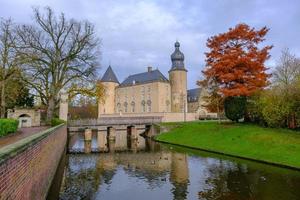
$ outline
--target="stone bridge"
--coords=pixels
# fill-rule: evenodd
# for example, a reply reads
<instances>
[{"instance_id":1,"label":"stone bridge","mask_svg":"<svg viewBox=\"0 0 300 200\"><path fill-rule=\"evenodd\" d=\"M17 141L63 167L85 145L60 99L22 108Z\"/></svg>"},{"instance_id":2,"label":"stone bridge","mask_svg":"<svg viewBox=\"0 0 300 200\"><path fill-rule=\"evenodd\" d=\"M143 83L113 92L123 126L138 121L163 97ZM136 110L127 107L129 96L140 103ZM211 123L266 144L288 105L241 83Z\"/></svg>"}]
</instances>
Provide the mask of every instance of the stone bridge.
<instances>
[{"instance_id":1,"label":"stone bridge","mask_svg":"<svg viewBox=\"0 0 300 200\"><path fill-rule=\"evenodd\" d=\"M69 133L83 131L85 132L84 135L86 142L91 140L92 131L97 131L98 137L102 137L103 133L109 140L114 140L119 130L126 130L128 135L133 139L137 139L139 130L145 130L145 136L151 137L156 134L153 128L153 124L162 122L162 117L158 116L145 116L141 117L104 117L96 119L68 120L68 129Z\"/></svg>"},{"instance_id":2,"label":"stone bridge","mask_svg":"<svg viewBox=\"0 0 300 200\"><path fill-rule=\"evenodd\" d=\"M69 120L68 123L68 127L71 128L75 127L78 128L82 127L83 128L87 128L87 127L92 129L94 128L96 129L101 126L105 126L126 125L151 125L153 124L162 122L162 117L160 116L143 116L139 117L103 117L96 119L87 119L73 120Z\"/></svg>"}]
</instances>

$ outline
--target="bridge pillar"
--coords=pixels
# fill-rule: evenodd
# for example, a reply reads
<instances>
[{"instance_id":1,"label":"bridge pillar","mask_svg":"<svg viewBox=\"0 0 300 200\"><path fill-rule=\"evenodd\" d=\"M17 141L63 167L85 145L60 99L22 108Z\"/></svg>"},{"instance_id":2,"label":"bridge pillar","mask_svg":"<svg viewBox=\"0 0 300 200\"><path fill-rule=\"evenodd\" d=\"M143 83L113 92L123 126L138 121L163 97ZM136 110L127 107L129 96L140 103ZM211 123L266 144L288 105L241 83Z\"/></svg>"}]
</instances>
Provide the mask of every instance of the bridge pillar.
<instances>
[{"instance_id":1,"label":"bridge pillar","mask_svg":"<svg viewBox=\"0 0 300 200\"><path fill-rule=\"evenodd\" d=\"M84 143L84 152L87 153L91 153L92 148L91 145L91 140L85 140Z\"/></svg>"},{"instance_id":2,"label":"bridge pillar","mask_svg":"<svg viewBox=\"0 0 300 200\"><path fill-rule=\"evenodd\" d=\"M138 134L137 130L135 126L132 126L130 127L131 139L136 140L138 139Z\"/></svg>"},{"instance_id":3,"label":"bridge pillar","mask_svg":"<svg viewBox=\"0 0 300 200\"><path fill-rule=\"evenodd\" d=\"M84 136L84 140L89 141L93 140L92 139L92 130L87 128L86 130L85 128Z\"/></svg>"},{"instance_id":4,"label":"bridge pillar","mask_svg":"<svg viewBox=\"0 0 300 200\"><path fill-rule=\"evenodd\" d=\"M116 138L116 131L114 127L108 127L108 134L109 140L114 141Z\"/></svg>"},{"instance_id":5,"label":"bridge pillar","mask_svg":"<svg viewBox=\"0 0 300 200\"><path fill-rule=\"evenodd\" d=\"M115 149L116 146L116 144L115 140L110 140L108 145L109 147L109 151L110 153L114 153L116 148Z\"/></svg>"},{"instance_id":6,"label":"bridge pillar","mask_svg":"<svg viewBox=\"0 0 300 200\"><path fill-rule=\"evenodd\" d=\"M137 153L138 149L138 140L132 140L131 143L131 149L133 153Z\"/></svg>"},{"instance_id":7,"label":"bridge pillar","mask_svg":"<svg viewBox=\"0 0 300 200\"><path fill-rule=\"evenodd\" d=\"M107 135L106 131L104 131L98 130L97 137L97 142L99 151L107 151Z\"/></svg>"},{"instance_id":8,"label":"bridge pillar","mask_svg":"<svg viewBox=\"0 0 300 200\"><path fill-rule=\"evenodd\" d=\"M155 125L146 125L145 128L145 136L149 138L154 137L156 134L157 136L157 132L154 126Z\"/></svg>"},{"instance_id":9,"label":"bridge pillar","mask_svg":"<svg viewBox=\"0 0 300 200\"><path fill-rule=\"evenodd\" d=\"M91 153L91 148L92 150L91 146L92 134L92 130L87 128L86 130L85 128L84 137L84 152L87 153Z\"/></svg>"}]
</instances>

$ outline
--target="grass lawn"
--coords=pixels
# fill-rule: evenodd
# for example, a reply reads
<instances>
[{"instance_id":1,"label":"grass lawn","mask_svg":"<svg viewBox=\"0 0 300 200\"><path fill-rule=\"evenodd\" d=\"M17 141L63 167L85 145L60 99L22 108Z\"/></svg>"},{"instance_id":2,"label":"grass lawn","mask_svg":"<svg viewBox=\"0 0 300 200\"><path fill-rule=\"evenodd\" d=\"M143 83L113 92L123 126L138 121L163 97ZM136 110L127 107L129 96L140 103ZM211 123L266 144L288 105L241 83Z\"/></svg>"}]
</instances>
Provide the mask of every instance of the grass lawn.
<instances>
[{"instance_id":1,"label":"grass lawn","mask_svg":"<svg viewBox=\"0 0 300 200\"><path fill-rule=\"evenodd\" d=\"M279 129L265 128L250 124L243 124L225 123L219 124L216 122L187 122L185 123L166 123L161 126L171 126L172 128L169 132L158 135L155 139L159 141L182 145L189 147L197 148L226 154L236 156L258 160L277 164L300 168L300 132L283 129Z\"/></svg>"}]
</instances>

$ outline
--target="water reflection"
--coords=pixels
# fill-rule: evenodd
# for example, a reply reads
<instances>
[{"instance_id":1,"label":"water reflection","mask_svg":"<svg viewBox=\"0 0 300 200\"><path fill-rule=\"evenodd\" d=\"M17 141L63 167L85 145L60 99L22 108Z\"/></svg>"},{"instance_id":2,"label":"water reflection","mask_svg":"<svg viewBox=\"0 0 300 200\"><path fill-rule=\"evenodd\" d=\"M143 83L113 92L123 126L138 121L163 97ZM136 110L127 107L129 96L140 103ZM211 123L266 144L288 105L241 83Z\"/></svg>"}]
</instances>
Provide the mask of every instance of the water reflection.
<instances>
[{"instance_id":1,"label":"water reflection","mask_svg":"<svg viewBox=\"0 0 300 200\"><path fill-rule=\"evenodd\" d=\"M103 130L93 131L91 140L85 140L85 136L84 132L74 132L70 134L69 140L68 151L71 153L80 153L103 152L116 152L130 150L134 152L145 149L145 139L140 135L145 132L145 129L137 129L138 133L138 137L134 139L130 137L127 130L116 130L116 137L112 140L108 137L107 130Z\"/></svg>"},{"instance_id":2,"label":"water reflection","mask_svg":"<svg viewBox=\"0 0 300 200\"><path fill-rule=\"evenodd\" d=\"M124 133L124 135L120 134L114 141L107 140L106 135L93 133L92 142L86 144L80 135L75 136L77 141L73 141L72 149L78 151L84 152L96 150L105 153L89 154L68 154L67 159L62 186L59 199L141 199L145 200L150 199L174 199L178 200L185 199L248 199L300 199L300 172L242 160L235 160L225 157L216 157L216 155L169 146L161 145L150 140L146 140L141 137L134 141ZM93 141L97 141L94 145Z\"/></svg>"}]
</instances>

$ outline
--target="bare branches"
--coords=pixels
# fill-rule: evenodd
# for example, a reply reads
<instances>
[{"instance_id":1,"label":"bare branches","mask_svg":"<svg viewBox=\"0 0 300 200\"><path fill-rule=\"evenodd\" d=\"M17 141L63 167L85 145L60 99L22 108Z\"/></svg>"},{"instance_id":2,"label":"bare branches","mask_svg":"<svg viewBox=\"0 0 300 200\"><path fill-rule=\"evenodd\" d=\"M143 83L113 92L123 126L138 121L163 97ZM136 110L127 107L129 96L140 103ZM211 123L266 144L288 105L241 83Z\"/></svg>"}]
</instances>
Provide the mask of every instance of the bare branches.
<instances>
[{"instance_id":1,"label":"bare branches","mask_svg":"<svg viewBox=\"0 0 300 200\"><path fill-rule=\"evenodd\" d=\"M63 87L66 89L71 88L74 90L73 84L83 83L80 85L89 85L91 80L94 81L97 74L98 59L100 54L99 49L100 40L95 35L94 26L88 22L80 22L72 19L68 20L63 13L57 17L51 8L46 7L42 13L38 8L33 9L35 25L28 25L18 26L17 30L18 38L18 44L16 48L23 59L23 68L26 69L27 81L37 91L44 102L57 102L59 92ZM79 92L83 88L78 88Z\"/></svg>"},{"instance_id":2,"label":"bare branches","mask_svg":"<svg viewBox=\"0 0 300 200\"><path fill-rule=\"evenodd\" d=\"M1 96L1 117L3 118L5 114L6 110L6 103L5 99L6 87L6 82L13 78L13 77L16 73L18 70L18 63L19 59L14 47L15 45L16 40L16 36L14 33L14 25L11 19L1 19L0 24L0 74Z\"/></svg>"},{"instance_id":3,"label":"bare branches","mask_svg":"<svg viewBox=\"0 0 300 200\"><path fill-rule=\"evenodd\" d=\"M274 73L273 74L275 84L282 84L286 86L291 84L296 81L297 77L298 79L300 75L300 59L296 58L297 57L288 50L290 49L284 49L283 51L282 49L282 54L276 68Z\"/></svg>"}]
</instances>

